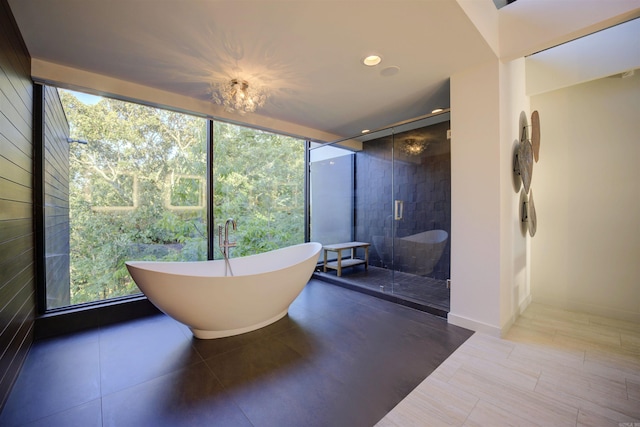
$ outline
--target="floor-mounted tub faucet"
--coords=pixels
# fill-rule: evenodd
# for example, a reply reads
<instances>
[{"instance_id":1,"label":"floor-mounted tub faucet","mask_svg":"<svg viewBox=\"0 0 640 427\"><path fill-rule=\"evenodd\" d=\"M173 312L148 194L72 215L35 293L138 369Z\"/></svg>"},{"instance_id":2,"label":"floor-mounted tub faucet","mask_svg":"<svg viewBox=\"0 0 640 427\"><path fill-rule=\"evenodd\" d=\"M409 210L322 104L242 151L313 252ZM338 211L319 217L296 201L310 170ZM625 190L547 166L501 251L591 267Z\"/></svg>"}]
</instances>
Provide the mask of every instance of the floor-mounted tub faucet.
<instances>
[{"instance_id":1,"label":"floor-mounted tub faucet","mask_svg":"<svg viewBox=\"0 0 640 427\"><path fill-rule=\"evenodd\" d=\"M223 227L221 225L218 227L219 243L220 248L224 257L226 266L233 277L229 260L229 249L236 246L236 242L229 242L229 225L231 225L233 231L237 231L237 224L235 220L230 217L226 222L224 228L224 240L222 234Z\"/></svg>"}]
</instances>

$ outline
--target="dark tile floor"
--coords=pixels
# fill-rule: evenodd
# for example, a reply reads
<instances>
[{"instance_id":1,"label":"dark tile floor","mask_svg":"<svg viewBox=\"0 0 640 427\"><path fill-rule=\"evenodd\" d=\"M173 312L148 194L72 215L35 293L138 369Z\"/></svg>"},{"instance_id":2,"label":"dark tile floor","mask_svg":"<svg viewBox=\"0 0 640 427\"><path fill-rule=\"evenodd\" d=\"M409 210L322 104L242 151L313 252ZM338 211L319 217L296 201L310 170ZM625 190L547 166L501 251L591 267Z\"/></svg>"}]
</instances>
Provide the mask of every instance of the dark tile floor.
<instances>
[{"instance_id":1,"label":"dark tile floor","mask_svg":"<svg viewBox=\"0 0 640 427\"><path fill-rule=\"evenodd\" d=\"M335 270L331 270L326 273L318 273L320 277L327 276L347 283L374 291L388 294L423 305L435 308L445 316L450 310L450 290L447 286L446 280L442 280L400 272L373 266L369 266L366 271L361 265L343 270L342 275L338 278Z\"/></svg>"},{"instance_id":2,"label":"dark tile floor","mask_svg":"<svg viewBox=\"0 0 640 427\"><path fill-rule=\"evenodd\" d=\"M263 329L238 336L214 340L195 340L187 328L162 314L81 333L39 341L34 344L0 418L1 426L215 426L373 426L471 335L470 331L448 324L438 317L312 279L291 306L287 317Z\"/></svg>"}]
</instances>

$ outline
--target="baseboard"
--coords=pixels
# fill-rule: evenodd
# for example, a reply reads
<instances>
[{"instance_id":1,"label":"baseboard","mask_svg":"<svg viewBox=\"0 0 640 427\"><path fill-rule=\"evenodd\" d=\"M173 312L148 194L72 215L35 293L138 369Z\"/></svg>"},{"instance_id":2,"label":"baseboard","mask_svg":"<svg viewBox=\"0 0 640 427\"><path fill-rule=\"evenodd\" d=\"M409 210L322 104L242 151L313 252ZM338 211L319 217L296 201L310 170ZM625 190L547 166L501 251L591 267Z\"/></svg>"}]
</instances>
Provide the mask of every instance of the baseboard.
<instances>
[{"instance_id":1,"label":"baseboard","mask_svg":"<svg viewBox=\"0 0 640 427\"><path fill-rule=\"evenodd\" d=\"M478 332L484 333L495 337L500 338L502 334L501 328L484 323L479 321L456 315L450 312L447 317L448 323L468 329L473 331Z\"/></svg>"},{"instance_id":2,"label":"baseboard","mask_svg":"<svg viewBox=\"0 0 640 427\"><path fill-rule=\"evenodd\" d=\"M565 310L580 313L625 321L635 323L640 323L640 312L635 312L611 307L571 300L564 300L549 298L542 298L538 296L535 296L535 300L536 304L540 304Z\"/></svg>"},{"instance_id":3,"label":"baseboard","mask_svg":"<svg viewBox=\"0 0 640 427\"><path fill-rule=\"evenodd\" d=\"M143 296L139 296L120 301L106 302L100 305L72 308L39 316L35 321L35 339L39 339L81 331L151 315L159 314L161 312Z\"/></svg>"},{"instance_id":4,"label":"baseboard","mask_svg":"<svg viewBox=\"0 0 640 427\"><path fill-rule=\"evenodd\" d=\"M516 316L516 318L526 310L530 304L531 304L532 300L531 294L530 294L520 303L518 312Z\"/></svg>"},{"instance_id":5,"label":"baseboard","mask_svg":"<svg viewBox=\"0 0 640 427\"><path fill-rule=\"evenodd\" d=\"M519 316L525 311L530 304L532 300L530 293L520 304L517 311L513 313L506 324L502 326L501 331L501 337L505 336L516 321Z\"/></svg>"}]
</instances>

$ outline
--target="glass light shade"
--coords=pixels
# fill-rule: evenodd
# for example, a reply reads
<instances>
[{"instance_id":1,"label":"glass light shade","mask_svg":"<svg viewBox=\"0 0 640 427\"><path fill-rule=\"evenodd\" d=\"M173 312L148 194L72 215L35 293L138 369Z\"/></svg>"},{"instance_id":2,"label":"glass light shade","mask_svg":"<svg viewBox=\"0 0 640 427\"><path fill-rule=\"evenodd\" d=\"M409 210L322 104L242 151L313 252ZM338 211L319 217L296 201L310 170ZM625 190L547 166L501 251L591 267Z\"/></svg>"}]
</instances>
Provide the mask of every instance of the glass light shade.
<instances>
[{"instance_id":1,"label":"glass light shade","mask_svg":"<svg viewBox=\"0 0 640 427\"><path fill-rule=\"evenodd\" d=\"M254 112L256 108L264 106L267 98L266 91L260 88L256 88L249 85L248 81L233 78L230 82L218 83L212 83L212 98L215 103L223 106L226 111L231 112L236 112L243 114L250 112Z\"/></svg>"},{"instance_id":2,"label":"glass light shade","mask_svg":"<svg viewBox=\"0 0 640 427\"><path fill-rule=\"evenodd\" d=\"M423 139L410 138L406 138L401 146L401 150L407 154L412 156L421 154L427 147L429 143Z\"/></svg>"}]
</instances>

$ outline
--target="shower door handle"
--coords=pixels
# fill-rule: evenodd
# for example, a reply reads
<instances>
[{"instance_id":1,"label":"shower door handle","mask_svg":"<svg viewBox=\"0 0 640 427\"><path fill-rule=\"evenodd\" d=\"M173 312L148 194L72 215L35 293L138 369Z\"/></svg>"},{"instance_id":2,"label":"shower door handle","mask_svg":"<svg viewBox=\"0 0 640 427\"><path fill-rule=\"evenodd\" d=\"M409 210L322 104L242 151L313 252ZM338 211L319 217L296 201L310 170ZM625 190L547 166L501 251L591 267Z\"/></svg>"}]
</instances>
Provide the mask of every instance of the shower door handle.
<instances>
[{"instance_id":1,"label":"shower door handle","mask_svg":"<svg viewBox=\"0 0 640 427\"><path fill-rule=\"evenodd\" d=\"M402 220L403 218L403 210L404 204L402 200L395 200L395 210L394 219L397 220Z\"/></svg>"}]
</instances>

